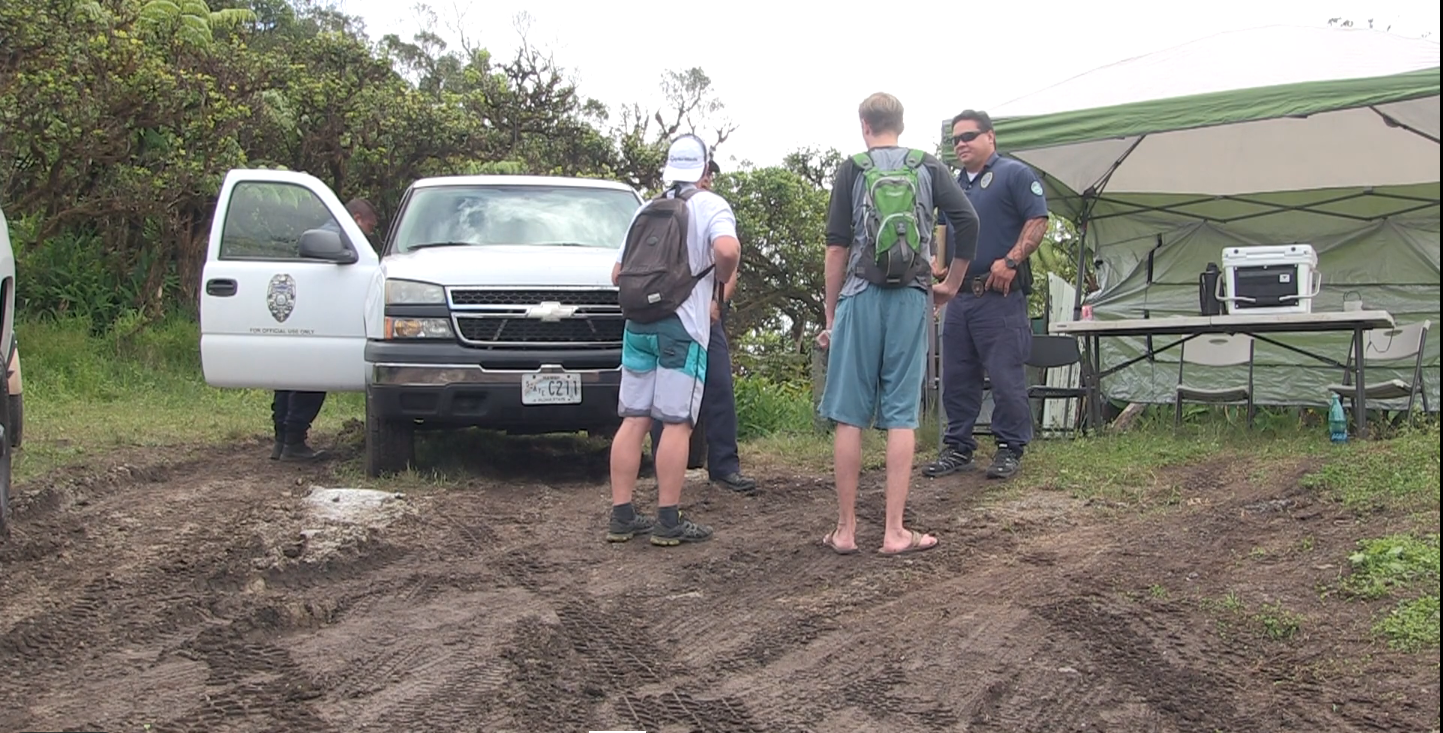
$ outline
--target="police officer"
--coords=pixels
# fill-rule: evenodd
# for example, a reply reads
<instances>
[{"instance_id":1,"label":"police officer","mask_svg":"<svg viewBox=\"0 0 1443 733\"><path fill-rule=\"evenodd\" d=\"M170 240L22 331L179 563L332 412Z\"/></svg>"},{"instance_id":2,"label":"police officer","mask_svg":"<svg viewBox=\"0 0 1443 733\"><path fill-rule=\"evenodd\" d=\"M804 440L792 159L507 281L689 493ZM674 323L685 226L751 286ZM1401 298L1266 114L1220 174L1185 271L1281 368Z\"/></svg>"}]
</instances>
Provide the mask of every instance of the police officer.
<instances>
[{"instance_id":1,"label":"police officer","mask_svg":"<svg viewBox=\"0 0 1443 733\"><path fill-rule=\"evenodd\" d=\"M1027 298L1033 287L1028 258L1040 244L1048 226L1048 208L1040 180L1025 163L997 155L994 127L985 111L964 110L951 121L954 152L963 169L957 178L981 220L976 258L969 265L961 291L946 308L942 340L942 400L948 421L939 458L924 468L924 475L937 478L972 466L977 443L972 433L982 405L984 378L990 378L994 405L991 426L998 447L986 474L990 478L1006 479L1017 473L1025 448L1032 438L1032 415L1028 400L1024 364L1030 355L1032 337Z\"/></svg>"},{"instance_id":2,"label":"police officer","mask_svg":"<svg viewBox=\"0 0 1443 733\"><path fill-rule=\"evenodd\" d=\"M313 460L322 456L323 452L312 449L307 443L308 432L314 420L318 415L326 396L326 392L310 391L277 390L273 393L272 412L274 440L271 460ZM378 223L378 217L373 206L366 199L358 198L350 201L345 207L367 238L373 233ZM340 233L340 225L333 219L329 219L318 228Z\"/></svg>"},{"instance_id":3,"label":"police officer","mask_svg":"<svg viewBox=\"0 0 1443 733\"><path fill-rule=\"evenodd\" d=\"M713 301L711 337L707 349L707 376L701 405L702 425L708 450L706 465L712 482L739 493L748 494L757 490L756 480L741 474L738 447L738 425L729 346L725 331L726 318L737 283L737 276L733 275L732 279L725 283L718 299ZM721 172L718 163L711 161L707 173L697 185L711 191L713 177ZM660 443L661 421L653 421L651 433L653 450Z\"/></svg>"}]
</instances>

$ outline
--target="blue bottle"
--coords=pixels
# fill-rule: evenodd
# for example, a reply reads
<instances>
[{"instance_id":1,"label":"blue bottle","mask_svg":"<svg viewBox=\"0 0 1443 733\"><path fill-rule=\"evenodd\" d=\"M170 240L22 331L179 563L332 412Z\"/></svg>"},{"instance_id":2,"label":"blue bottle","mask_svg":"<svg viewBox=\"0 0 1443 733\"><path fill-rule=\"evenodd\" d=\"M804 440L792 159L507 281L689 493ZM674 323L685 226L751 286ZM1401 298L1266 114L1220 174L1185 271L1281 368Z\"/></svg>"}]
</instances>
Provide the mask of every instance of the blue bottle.
<instances>
[{"instance_id":1,"label":"blue bottle","mask_svg":"<svg viewBox=\"0 0 1443 733\"><path fill-rule=\"evenodd\" d=\"M1347 420L1338 394L1332 394L1328 420L1331 441L1335 443L1342 443L1348 441Z\"/></svg>"}]
</instances>

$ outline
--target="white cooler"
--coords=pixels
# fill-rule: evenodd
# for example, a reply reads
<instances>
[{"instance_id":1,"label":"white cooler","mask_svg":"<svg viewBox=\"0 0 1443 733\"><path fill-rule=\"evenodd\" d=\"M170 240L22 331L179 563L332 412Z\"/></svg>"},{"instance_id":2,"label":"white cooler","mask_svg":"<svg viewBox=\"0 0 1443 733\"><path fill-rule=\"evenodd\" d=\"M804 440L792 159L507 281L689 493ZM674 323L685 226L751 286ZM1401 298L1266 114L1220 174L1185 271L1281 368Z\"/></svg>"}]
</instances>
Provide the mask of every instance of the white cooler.
<instances>
[{"instance_id":1,"label":"white cooler","mask_svg":"<svg viewBox=\"0 0 1443 733\"><path fill-rule=\"evenodd\" d=\"M1311 305L1321 288L1321 275L1316 271L1317 257L1313 247L1307 244L1280 245L1225 248L1222 255L1222 276L1218 278L1218 298L1228 314L1266 314L1311 313Z\"/></svg>"}]
</instances>

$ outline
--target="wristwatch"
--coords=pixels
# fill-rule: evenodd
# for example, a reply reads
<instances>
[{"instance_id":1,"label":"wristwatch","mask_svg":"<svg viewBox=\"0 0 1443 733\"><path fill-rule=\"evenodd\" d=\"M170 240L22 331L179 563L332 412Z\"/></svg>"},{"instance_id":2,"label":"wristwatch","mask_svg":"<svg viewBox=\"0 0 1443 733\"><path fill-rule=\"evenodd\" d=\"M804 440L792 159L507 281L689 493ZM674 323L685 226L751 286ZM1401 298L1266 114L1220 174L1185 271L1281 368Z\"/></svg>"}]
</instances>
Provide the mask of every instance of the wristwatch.
<instances>
[{"instance_id":1,"label":"wristwatch","mask_svg":"<svg viewBox=\"0 0 1443 733\"><path fill-rule=\"evenodd\" d=\"M1019 267L1019 263L1011 258L1009 257L1004 257L1004 263L1006 267L1010 269L1015 270Z\"/></svg>"}]
</instances>

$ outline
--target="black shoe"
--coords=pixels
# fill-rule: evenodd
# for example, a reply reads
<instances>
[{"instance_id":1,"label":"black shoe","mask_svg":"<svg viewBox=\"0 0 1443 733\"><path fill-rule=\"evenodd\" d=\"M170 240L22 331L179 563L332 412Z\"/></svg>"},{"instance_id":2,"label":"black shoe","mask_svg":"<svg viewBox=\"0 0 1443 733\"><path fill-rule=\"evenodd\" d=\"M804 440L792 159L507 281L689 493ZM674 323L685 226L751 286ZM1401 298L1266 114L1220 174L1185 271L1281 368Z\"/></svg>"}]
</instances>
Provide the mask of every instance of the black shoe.
<instances>
[{"instance_id":1,"label":"black shoe","mask_svg":"<svg viewBox=\"0 0 1443 733\"><path fill-rule=\"evenodd\" d=\"M712 482L718 484L727 489L740 494L751 494L755 492L757 488L757 482L753 479L745 476L738 472L734 472L723 476L715 477L711 477Z\"/></svg>"},{"instance_id":2,"label":"black shoe","mask_svg":"<svg viewBox=\"0 0 1443 733\"><path fill-rule=\"evenodd\" d=\"M630 522L619 521L614 515L610 521L606 538L607 542L625 542L637 535L651 534L655 525L655 518L637 513Z\"/></svg>"},{"instance_id":3,"label":"black shoe","mask_svg":"<svg viewBox=\"0 0 1443 733\"><path fill-rule=\"evenodd\" d=\"M960 449L952 446L947 446L942 451L936 461L923 467L923 474L928 477L935 478L948 475L973 466L973 453L969 450Z\"/></svg>"},{"instance_id":4,"label":"black shoe","mask_svg":"<svg viewBox=\"0 0 1443 733\"><path fill-rule=\"evenodd\" d=\"M270 456L271 460L279 460L282 455L284 447L284 430L278 427L274 431L274 440L272 452Z\"/></svg>"},{"instance_id":5,"label":"black shoe","mask_svg":"<svg viewBox=\"0 0 1443 733\"><path fill-rule=\"evenodd\" d=\"M1004 444L1000 444L991 464L986 471L987 477L991 479L1007 479L1016 474L1020 467L1020 462L1022 455L1022 451L1013 449Z\"/></svg>"},{"instance_id":6,"label":"black shoe","mask_svg":"<svg viewBox=\"0 0 1443 733\"><path fill-rule=\"evenodd\" d=\"M306 461L315 460L325 455L323 451L318 451L311 448L303 441L296 443L291 443L284 445L280 457L281 460L288 461Z\"/></svg>"},{"instance_id":7,"label":"black shoe","mask_svg":"<svg viewBox=\"0 0 1443 733\"><path fill-rule=\"evenodd\" d=\"M661 546L675 546L684 543L699 542L709 540L714 532L710 526L697 524L682 518L677 525L667 527L659 522L653 525L650 535L651 544Z\"/></svg>"}]
</instances>

